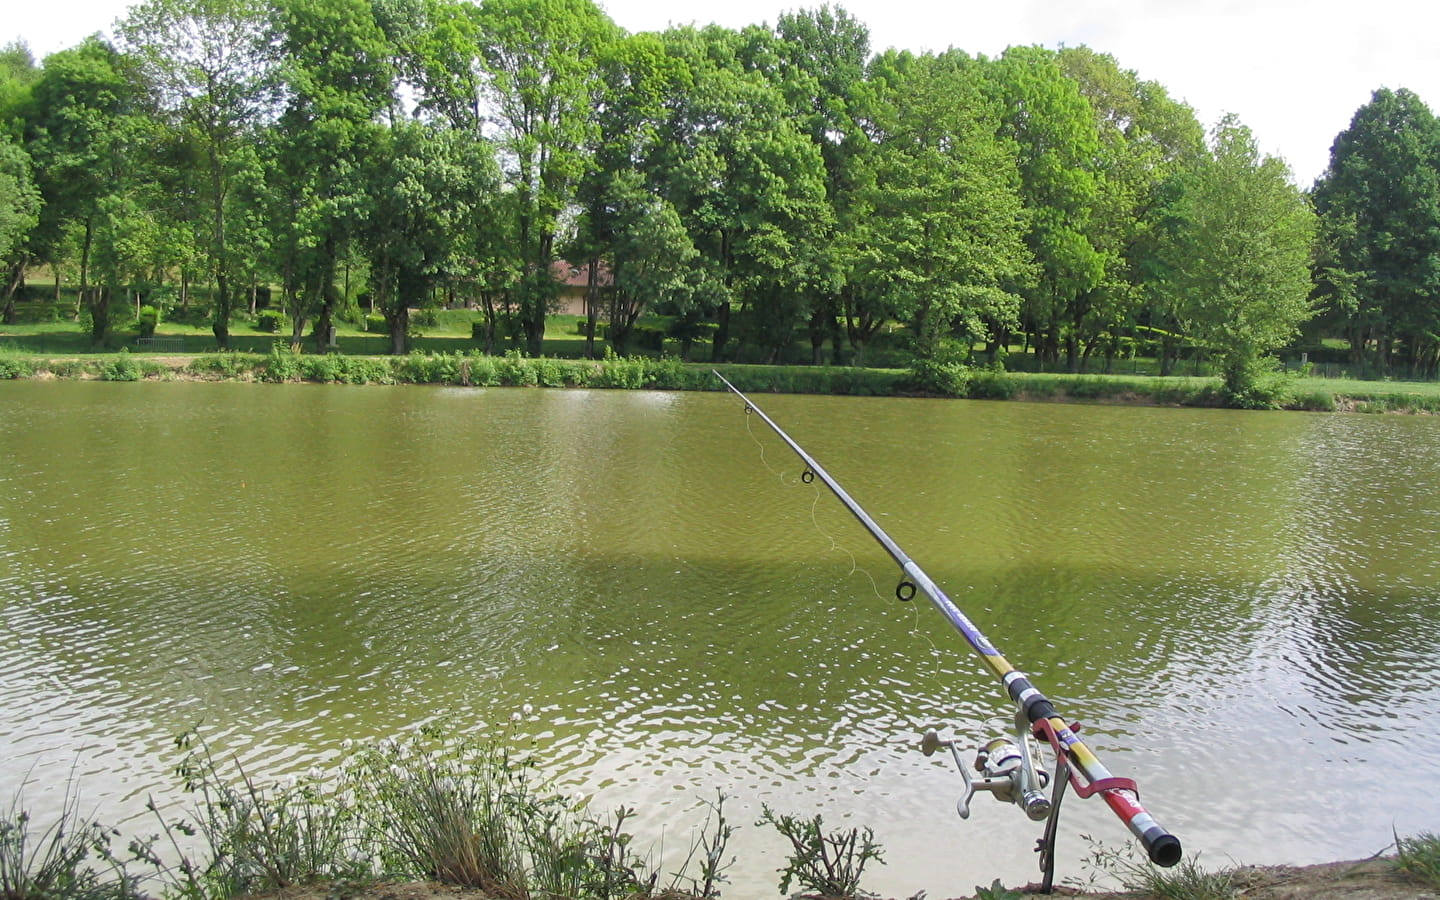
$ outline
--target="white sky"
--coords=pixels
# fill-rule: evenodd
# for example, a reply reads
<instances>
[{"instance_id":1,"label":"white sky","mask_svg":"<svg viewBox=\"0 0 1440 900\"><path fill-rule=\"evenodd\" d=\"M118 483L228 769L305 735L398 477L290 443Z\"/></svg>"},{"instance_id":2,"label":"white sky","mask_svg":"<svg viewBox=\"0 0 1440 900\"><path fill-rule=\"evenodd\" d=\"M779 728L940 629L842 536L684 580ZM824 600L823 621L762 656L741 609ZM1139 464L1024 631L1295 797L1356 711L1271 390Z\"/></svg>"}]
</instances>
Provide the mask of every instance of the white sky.
<instances>
[{"instance_id":1,"label":"white sky","mask_svg":"<svg viewBox=\"0 0 1440 900\"><path fill-rule=\"evenodd\" d=\"M1189 103L1208 128L1227 112L1235 113L1255 134L1263 151L1286 159L1301 186L1308 187L1327 165L1330 144L1377 87L1408 88L1440 112L1440 5L1431 0L1372 0L1342 4L1333 0L991 0L985 4L964 0L847 0L838 4L870 28L873 51L890 47L939 51L953 46L973 54L997 55L1010 45L1085 45L1114 56L1122 66L1166 87L1171 96ZM107 32L127 8L126 0L9 0L0 16L0 43L23 37L38 57L72 45L95 31ZM819 0L723 0L715 5L644 0L599 0L617 24L630 31L661 29L668 25L715 22L730 27L773 22L782 11L821 5Z\"/></svg>"}]
</instances>

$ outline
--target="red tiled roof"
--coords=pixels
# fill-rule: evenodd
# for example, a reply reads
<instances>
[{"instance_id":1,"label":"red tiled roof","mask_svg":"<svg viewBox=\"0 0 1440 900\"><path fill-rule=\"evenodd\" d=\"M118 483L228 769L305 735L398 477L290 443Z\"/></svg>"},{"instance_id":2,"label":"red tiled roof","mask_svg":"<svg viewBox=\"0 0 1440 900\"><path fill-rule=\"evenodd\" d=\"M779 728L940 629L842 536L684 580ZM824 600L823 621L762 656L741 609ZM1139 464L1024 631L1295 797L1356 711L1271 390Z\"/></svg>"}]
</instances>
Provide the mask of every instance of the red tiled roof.
<instances>
[{"instance_id":1,"label":"red tiled roof","mask_svg":"<svg viewBox=\"0 0 1440 900\"><path fill-rule=\"evenodd\" d=\"M551 276L566 286L586 289L589 285L589 268L588 264L578 266L562 259L551 263ZM613 285L613 275L603 262L598 265L598 273L597 284L601 287L607 287Z\"/></svg>"}]
</instances>

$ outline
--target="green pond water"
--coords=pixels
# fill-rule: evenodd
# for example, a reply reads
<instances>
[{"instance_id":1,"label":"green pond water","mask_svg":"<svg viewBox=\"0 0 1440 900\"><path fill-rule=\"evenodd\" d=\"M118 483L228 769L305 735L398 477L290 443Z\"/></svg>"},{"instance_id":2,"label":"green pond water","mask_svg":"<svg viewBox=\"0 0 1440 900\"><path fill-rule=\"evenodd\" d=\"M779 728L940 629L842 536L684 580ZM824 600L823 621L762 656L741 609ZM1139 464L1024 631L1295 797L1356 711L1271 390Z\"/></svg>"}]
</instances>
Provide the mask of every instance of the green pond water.
<instances>
[{"instance_id":1,"label":"green pond water","mask_svg":"<svg viewBox=\"0 0 1440 900\"><path fill-rule=\"evenodd\" d=\"M983 883L1036 881L1035 823L982 795L965 823L954 814L961 781L945 757L921 755L917 740L932 726L972 746L1008 727L1004 695L948 623L926 603L895 600L896 567L765 427L731 395L512 389L12 382L0 384L0 804L21 788L39 816L59 807L71 775L100 818L144 831L146 796L182 805L170 738L197 723L215 746L255 771L284 775L333 759L344 740L375 740L430 721L462 731L500 730L528 703L519 731L551 773L604 808L634 805L640 841L683 851L718 788L737 831L728 897L775 896L784 839L754 825L763 804L840 826L872 825L887 860L864 885L887 896L955 896ZM1136 779L1149 810L1207 864L1305 862L1370 855L1400 834L1439 829L1440 757L1433 738L1440 675L1440 418L1259 413L920 400L768 396L754 398L822 463L981 628L1073 720L1113 773ZM1117 847L1129 836L1100 801L1069 797L1064 807L1058 876L1083 878L1084 832Z\"/></svg>"}]
</instances>

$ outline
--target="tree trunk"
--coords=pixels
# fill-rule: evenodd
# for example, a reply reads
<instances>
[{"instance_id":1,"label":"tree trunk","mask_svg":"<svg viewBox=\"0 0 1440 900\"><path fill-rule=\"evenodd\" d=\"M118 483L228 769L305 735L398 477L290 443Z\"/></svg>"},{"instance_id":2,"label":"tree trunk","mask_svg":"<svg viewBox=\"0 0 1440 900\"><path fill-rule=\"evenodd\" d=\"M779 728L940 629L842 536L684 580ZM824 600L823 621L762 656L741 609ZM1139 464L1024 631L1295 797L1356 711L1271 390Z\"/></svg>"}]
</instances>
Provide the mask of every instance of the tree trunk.
<instances>
[{"instance_id":1,"label":"tree trunk","mask_svg":"<svg viewBox=\"0 0 1440 900\"><path fill-rule=\"evenodd\" d=\"M595 337L600 305L598 268L600 264L598 258L592 258L589 263L585 301L586 323L586 333L585 352L586 358L595 359Z\"/></svg>"},{"instance_id":2,"label":"tree trunk","mask_svg":"<svg viewBox=\"0 0 1440 900\"><path fill-rule=\"evenodd\" d=\"M402 356L407 353L408 327L408 303L402 301L397 304L395 308L388 309L385 315L390 334L391 355Z\"/></svg>"},{"instance_id":3,"label":"tree trunk","mask_svg":"<svg viewBox=\"0 0 1440 900\"><path fill-rule=\"evenodd\" d=\"M729 340L731 313L730 305L728 301L721 303L716 311L717 328L713 339L712 354L712 362L724 362L724 349Z\"/></svg>"},{"instance_id":4,"label":"tree trunk","mask_svg":"<svg viewBox=\"0 0 1440 900\"><path fill-rule=\"evenodd\" d=\"M21 254L12 266L7 276L3 310L0 319L5 325L14 324L16 319L15 300L24 287L26 266L28 259L28 254Z\"/></svg>"},{"instance_id":5,"label":"tree trunk","mask_svg":"<svg viewBox=\"0 0 1440 900\"><path fill-rule=\"evenodd\" d=\"M97 349L103 346L109 331L109 292L107 288L90 288L85 292L89 295L86 300L92 318L91 329L91 342L93 347Z\"/></svg>"}]
</instances>

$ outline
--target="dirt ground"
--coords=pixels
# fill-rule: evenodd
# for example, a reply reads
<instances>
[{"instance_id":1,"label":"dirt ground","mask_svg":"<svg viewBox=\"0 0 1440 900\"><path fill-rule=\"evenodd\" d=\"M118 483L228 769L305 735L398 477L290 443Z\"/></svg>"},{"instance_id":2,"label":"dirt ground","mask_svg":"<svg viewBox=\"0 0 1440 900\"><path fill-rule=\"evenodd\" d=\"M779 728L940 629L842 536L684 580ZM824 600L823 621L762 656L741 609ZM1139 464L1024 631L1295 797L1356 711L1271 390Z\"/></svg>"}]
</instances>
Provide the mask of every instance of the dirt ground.
<instances>
[{"instance_id":1,"label":"dirt ground","mask_svg":"<svg viewBox=\"0 0 1440 900\"><path fill-rule=\"evenodd\" d=\"M1397 871L1392 859L1371 859L1301 867L1244 867L1236 872L1237 900L1440 900L1440 890ZM333 889L325 887L296 889L250 898L254 900L489 900L483 893L439 884L377 884L362 890ZM1146 895L1129 893L1078 892L1068 888L1057 888L1056 895L1080 896L1084 900L1140 900ZM733 900L753 900L749 898L729 898Z\"/></svg>"}]
</instances>

